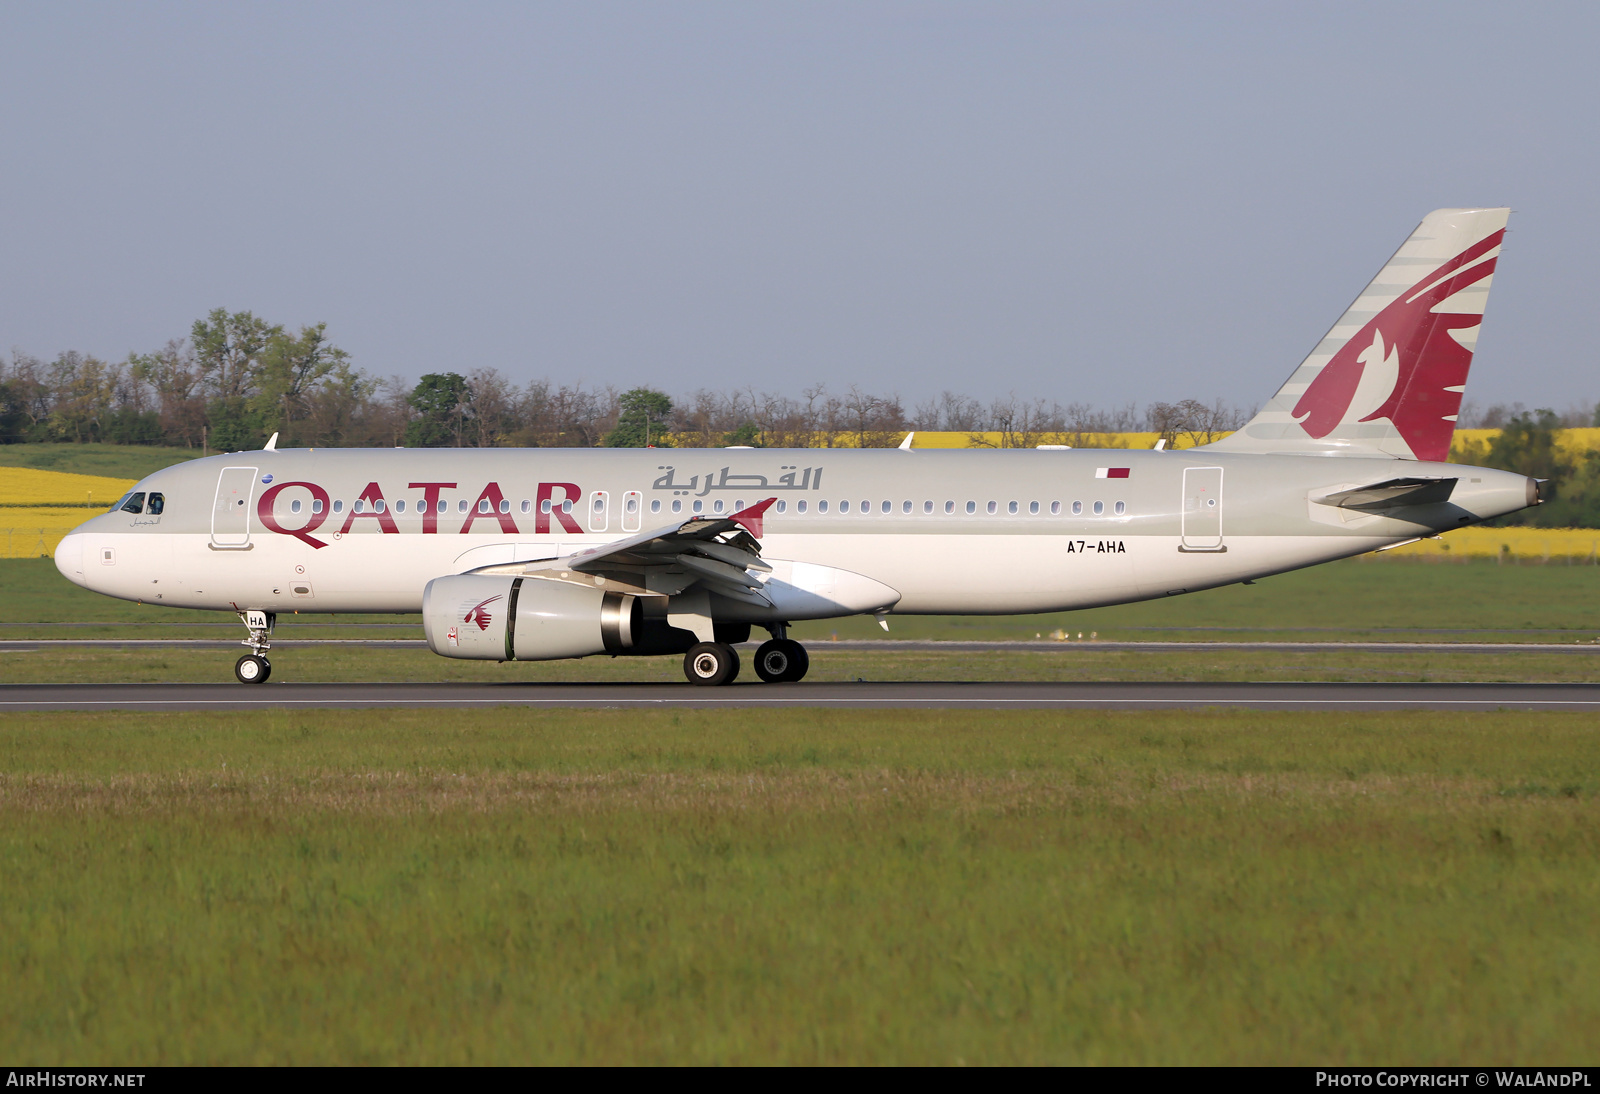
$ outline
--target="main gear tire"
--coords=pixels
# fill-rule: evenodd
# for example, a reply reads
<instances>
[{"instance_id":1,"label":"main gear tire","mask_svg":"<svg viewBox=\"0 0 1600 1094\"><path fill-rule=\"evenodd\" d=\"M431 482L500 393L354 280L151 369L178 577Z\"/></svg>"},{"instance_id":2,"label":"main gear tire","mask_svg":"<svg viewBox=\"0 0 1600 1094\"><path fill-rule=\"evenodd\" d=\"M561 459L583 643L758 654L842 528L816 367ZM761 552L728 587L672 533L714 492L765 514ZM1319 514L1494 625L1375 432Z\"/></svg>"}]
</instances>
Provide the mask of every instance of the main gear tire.
<instances>
[{"instance_id":1,"label":"main gear tire","mask_svg":"<svg viewBox=\"0 0 1600 1094\"><path fill-rule=\"evenodd\" d=\"M689 649L684 658L684 671L687 678L692 684L703 686L718 686L731 683L737 676L740 668L737 651L729 644L717 642L700 642Z\"/></svg>"},{"instance_id":2,"label":"main gear tire","mask_svg":"<svg viewBox=\"0 0 1600 1094\"><path fill-rule=\"evenodd\" d=\"M787 639L773 639L761 645L756 652L754 660L755 671L762 681L770 683L799 681L804 676L809 666L809 659L804 648L800 643Z\"/></svg>"}]
</instances>

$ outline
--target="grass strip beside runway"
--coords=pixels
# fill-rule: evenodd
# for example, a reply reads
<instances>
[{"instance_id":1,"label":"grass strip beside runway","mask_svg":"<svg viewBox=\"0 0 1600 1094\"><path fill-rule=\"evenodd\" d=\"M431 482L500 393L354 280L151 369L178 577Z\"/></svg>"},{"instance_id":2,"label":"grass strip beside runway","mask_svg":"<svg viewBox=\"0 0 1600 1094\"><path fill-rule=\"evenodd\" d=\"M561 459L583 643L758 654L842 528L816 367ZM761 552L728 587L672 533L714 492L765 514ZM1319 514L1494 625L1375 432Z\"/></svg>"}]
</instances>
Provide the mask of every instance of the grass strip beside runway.
<instances>
[{"instance_id":1,"label":"grass strip beside runway","mask_svg":"<svg viewBox=\"0 0 1600 1094\"><path fill-rule=\"evenodd\" d=\"M225 1063L817 1062L1524 1063L1590 1059L1600 1014L1599 741L1592 718L1566 715L959 714L891 713L306 712L220 716L12 715L0 723L0 1055L34 1062Z\"/></svg>"}]
</instances>

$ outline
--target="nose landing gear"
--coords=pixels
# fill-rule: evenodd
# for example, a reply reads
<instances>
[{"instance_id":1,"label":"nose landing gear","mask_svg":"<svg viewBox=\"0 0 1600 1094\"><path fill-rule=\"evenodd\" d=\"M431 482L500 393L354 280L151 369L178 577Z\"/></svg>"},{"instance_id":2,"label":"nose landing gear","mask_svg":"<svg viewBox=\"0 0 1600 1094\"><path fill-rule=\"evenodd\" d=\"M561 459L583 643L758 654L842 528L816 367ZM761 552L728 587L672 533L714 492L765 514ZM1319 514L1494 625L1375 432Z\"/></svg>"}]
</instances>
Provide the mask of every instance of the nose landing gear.
<instances>
[{"instance_id":1,"label":"nose landing gear","mask_svg":"<svg viewBox=\"0 0 1600 1094\"><path fill-rule=\"evenodd\" d=\"M244 684L263 684L271 675L271 665L265 654L270 648L270 637L275 624L275 613L252 610L238 613L249 631L250 637L240 643L253 651L240 657L236 663L234 671L237 680Z\"/></svg>"}]
</instances>

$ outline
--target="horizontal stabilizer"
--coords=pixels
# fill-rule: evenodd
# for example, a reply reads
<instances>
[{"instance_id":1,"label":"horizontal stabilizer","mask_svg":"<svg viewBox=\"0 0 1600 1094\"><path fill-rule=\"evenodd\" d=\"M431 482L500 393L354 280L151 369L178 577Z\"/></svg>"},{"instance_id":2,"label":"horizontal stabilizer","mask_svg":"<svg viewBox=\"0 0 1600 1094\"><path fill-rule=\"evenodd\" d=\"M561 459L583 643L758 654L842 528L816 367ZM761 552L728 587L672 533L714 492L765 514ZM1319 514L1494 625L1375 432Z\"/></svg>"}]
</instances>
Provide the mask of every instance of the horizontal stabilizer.
<instances>
[{"instance_id":1,"label":"horizontal stabilizer","mask_svg":"<svg viewBox=\"0 0 1600 1094\"><path fill-rule=\"evenodd\" d=\"M1454 478L1395 478L1367 486L1341 490L1313 499L1321 503L1353 510L1374 511L1400 507L1443 503L1448 501L1458 480Z\"/></svg>"}]
</instances>

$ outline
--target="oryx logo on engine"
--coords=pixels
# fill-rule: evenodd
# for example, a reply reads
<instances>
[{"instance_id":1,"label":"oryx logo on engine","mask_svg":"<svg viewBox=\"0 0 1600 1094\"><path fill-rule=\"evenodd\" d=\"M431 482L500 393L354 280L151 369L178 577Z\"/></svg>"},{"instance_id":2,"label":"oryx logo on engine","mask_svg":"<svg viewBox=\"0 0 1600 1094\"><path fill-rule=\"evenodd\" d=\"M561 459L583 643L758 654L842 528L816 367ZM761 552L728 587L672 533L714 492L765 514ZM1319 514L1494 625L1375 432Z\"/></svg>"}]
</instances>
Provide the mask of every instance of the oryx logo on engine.
<instances>
[{"instance_id":1,"label":"oryx logo on engine","mask_svg":"<svg viewBox=\"0 0 1600 1094\"><path fill-rule=\"evenodd\" d=\"M486 631L491 624L492 618L487 606L498 600L502 599L502 595L496 595L480 602L469 609L463 616L463 622L477 625L481 631Z\"/></svg>"}]
</instances>

